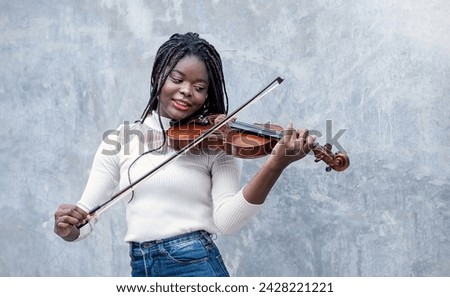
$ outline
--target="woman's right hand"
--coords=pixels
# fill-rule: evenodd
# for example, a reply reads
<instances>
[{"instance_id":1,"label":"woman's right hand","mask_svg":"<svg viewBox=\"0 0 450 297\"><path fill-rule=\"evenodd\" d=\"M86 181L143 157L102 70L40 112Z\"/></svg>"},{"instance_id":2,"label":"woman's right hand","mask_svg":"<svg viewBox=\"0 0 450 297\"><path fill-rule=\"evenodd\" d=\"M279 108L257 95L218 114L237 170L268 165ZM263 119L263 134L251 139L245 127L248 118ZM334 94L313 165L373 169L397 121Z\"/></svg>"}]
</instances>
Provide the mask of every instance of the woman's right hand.
<instances>
[{"instance_id":1,"label":"woman's right hand","mask_svg":"<svg viewBox=\"0 0 450 297\"><path fill-rule=\"evenodd\" d=\"M72 241L78 238L79 234L79 229L76 227L86 222L89 216L89 214L80 208L75 205L69 204L61 204L56 211L55 214L54 232L65 240L68 241Z\"/></svg>"}]
</instances>

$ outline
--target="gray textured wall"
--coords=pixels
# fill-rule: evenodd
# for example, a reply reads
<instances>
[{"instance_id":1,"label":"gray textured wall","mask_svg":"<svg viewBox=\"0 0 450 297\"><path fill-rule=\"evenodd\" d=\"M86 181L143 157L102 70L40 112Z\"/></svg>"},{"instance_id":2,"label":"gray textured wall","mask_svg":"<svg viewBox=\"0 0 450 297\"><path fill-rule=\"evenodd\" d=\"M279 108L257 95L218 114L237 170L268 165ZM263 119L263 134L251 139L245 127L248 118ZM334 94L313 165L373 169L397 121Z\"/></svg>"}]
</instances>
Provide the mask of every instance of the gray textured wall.
<instances>
[{"instance_id":1,"label":"gray textured wall","mask_svg":"<svg viewBox=\"0 0 450 297\"><path fill-rule=\"evenodd\" d=\"M129 261L124 236L123 205L116 205L107 212L90 238L75 244L65 243L52 233L53 213L60 202L77 202L87 180L93 155L104 131L114 128L124 121L138 119L147 100L150 69L156 49L174 32L196 31L216 46L222 55L233 108L243 103L279 74L286 79L282 85L238 119L249 121L269 120L285 126L291 120L296 126L322 131L321 144L345 129L338 142L350 155L352 166L343 173L325 173L324 164L314 163L312 156L289 167L277 184L261 213L240 232L230 237L219 236L217 241L233 276L450 276L450 172L449 165L450 35L450 2L445 0L317 1L295 0L273 1L138 1L0 0L1 43L0 70L1 117L0 122L0 190L0 276L129 276ZM243 184L255 172L262 161L245 161ZM330 119L332 131L325 126Z\"/></svg>"}]
</instances>

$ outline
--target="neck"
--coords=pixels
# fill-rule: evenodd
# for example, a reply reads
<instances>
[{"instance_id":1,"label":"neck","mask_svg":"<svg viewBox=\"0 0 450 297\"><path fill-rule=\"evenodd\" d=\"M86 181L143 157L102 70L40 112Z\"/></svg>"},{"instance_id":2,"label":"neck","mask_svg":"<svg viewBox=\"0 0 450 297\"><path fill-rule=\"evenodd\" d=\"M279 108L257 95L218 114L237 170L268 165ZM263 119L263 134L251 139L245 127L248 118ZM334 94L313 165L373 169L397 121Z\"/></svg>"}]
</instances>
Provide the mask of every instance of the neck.
<instances>
[{"instance_id":1,"label":"neck","mask_svg":"<svg viewBox=\"0 0 450 297\"><path fill-rule=\"evenodd\" d=\"M154 130L162 131L162 130L166 131L170 126L170 123L171 119L164 117L160 116L156 111L153 111L150 115L145 118L144 123Z\"/></svg>"}]
</instances>

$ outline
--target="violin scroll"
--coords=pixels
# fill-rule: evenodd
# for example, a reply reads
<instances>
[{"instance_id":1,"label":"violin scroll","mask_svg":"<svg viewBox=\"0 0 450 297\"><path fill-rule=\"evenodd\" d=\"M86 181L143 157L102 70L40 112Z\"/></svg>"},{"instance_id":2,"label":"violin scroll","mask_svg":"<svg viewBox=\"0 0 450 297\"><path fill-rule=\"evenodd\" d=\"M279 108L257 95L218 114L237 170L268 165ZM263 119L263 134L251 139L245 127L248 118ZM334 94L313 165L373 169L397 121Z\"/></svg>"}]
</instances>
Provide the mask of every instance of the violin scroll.
<instances>
[{"instance_id":1,"label":"violin scroll","mask_svg":"<svg viewBox=\"0 0 450 297\"><path fill-rule=\"evenodd\" d=\"M350 163L349 159L347 154L340 152L333 153L331 144L328 143L323 146L316 144L313 146L312 150L316 158L314 162L318 162L322 161L329 165L325 168L327 172L331 171L332 169L339 172L343 171L349 167Z\"/></svg>"}]
</instances>

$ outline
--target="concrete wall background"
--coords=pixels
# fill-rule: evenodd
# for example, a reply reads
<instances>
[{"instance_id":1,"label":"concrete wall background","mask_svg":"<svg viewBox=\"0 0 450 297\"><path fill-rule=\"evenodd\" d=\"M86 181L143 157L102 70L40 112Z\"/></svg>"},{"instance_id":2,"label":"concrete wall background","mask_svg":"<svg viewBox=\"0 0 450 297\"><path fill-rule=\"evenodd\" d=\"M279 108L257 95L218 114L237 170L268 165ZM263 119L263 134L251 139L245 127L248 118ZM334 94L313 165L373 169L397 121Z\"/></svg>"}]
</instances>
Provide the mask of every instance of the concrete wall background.
<instances>
[{"instance_id":1,"label":"concrete wall background","mask_svg":"<svg viewBox=\"0 0 450 297\"><path fill-rule=\"evenodd\" d=\"M266 120L285 125L291 120L296 126L322 131L319 142L323 144L341 129L347 129L338 141L351 157L351 167L343 173L325 172L323 163L314 163L312 156L289 167L273 191L262 212L241 231L230 237L219 236L217 242L233 276L450 276L450 171L449 166L450 116L450 3L444 0L314 1L293 0L271 1L68 1L0 0L0 98L0 167L0 252L0 276L129 276L128 246L122 241L125 231L122 206L116 205L105 213L95 232L85 241L67 244L52 233L53 213L60 202L76 202L83 191L94 153L105 130L116 128L122 121L138 119L147 101L150 70L156 50L173 32L195 31L214 44L222 55L232 109L247 100L279 74L286 79L282 85L240 117L248 122ZM243 183L255 172L262 161L245 161ZM326 128L326 120L331 120L333 131Z\"/></svg>"}]
</instances>

